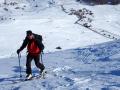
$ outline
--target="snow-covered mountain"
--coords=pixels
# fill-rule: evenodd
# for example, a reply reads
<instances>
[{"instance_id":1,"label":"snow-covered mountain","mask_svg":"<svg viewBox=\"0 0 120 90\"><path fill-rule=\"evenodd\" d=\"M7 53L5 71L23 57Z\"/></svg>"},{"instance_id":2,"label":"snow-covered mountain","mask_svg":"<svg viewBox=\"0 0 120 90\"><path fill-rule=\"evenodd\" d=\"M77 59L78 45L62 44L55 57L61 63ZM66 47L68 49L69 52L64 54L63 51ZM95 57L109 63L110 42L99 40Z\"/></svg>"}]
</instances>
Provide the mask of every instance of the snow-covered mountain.
<instances>
[{"instance_id":1,"label":"snow-covered mountain","mask_svg":"<svg viewBox=\"0 0 120 90\"><path fill-rule=\"evenodd\" d=\"M120 44L119 46L120 40L120 16L119 18L120 12L120 5L99 5L91 6L78 3L76 0L7 0L6 6L2 3L5 2L1 0L0 5L0 47L0 86L0 90L55 90L120 90L120 79L119 62ZM46 79L36 80L25 82L18 83L14 84L12 83L17 79L19 79L19 73L18 60L17 56L16 51L21 45L25 37L27 30L31 30L35 33L43 35L43 43L45 44L45 48L43 58L44 63L48 72ZM74 22L78 20L78 16L70 13L73 11L78 11L83 10L91 11L94 15L92 17L86 14L85 15L86 18L81 21L77 24ZM21 63L22 71L22 75L25 76L25 62L26 50L22 51ZM34 74L39 73L33 63L33 70ZM84 26L85 23L91 25L89 28ZM88 18L92 19L92 22L86 21ZM60 47L63 48L59 50L55 47Z\"/></svg>"},{"instance_id":2,"label":"snow-covered mountain","mask_svg":"<svg viewBox=\"0 0 120 90\"><path fill-rule=\"evenodd\" d=\"M71 8L75 10L85 8L92 11L94 13L94 17L92 23L91 23L94 28L101 33L101 29L103 31L104 29L109 32L115 34L119 35L119 9L120 5L115 6L107 5L90 6L86 5L82 5L77 2L75 2L75 0L68 1L70 0L55 0L54 2L51 0L52 1L44 0L45 1L37 0L25 0L18 3L19 2L16 3L12 2L12 6L9 1L8 5L3 5L3 3L1 3L0 12L1 10L0 17L0 25L1 29L0 38L1 38L0 43L2 43L0 46L1 54L0 52L0 57L4 57L12 55L16 53L16 49L20 46L25 36L25 31L29 30L33 30L34 33L42 34L43 35L44 43L46 47L45 52L47 52L56 51L55 47L61 46L63 50L65 49L69 49L73 48L82 47L99 43L106 42L112 40L102 36L94 32L89 30L86 28L79 25L73 23L78 19L75 15L67 15L70 13L66 13L62 11L61 4L65 8L67 12L70 12ZM8 47L8 42L10 41L9 45L15 47ZM36 8L36 4L38 4L37 6ZM52 4L49 3L52 2ZM4 41L7 40L6 42Z\"/></svg>"}]
</instances>

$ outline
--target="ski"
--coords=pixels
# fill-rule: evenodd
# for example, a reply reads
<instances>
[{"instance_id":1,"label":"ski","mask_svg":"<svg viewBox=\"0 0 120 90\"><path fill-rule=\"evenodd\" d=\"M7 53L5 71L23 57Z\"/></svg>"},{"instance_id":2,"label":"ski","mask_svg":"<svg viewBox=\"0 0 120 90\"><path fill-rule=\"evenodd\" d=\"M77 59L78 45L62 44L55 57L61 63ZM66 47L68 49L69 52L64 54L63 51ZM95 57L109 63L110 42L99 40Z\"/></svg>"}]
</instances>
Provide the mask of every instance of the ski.
<instances>
[{"instance_id":1,"label":"ski","mask_svg":"<svg viewBox=\"0 0 120 90\"><path fill-rule=\"evenodd\" d=\"M46 77L47 71L44 71L40 74L42 75L35 75L29 79L23 78L21 78L17 80L12 81L11 85L12 84L14 84L22 82L30 81L40 79L45 79Z\"/></svg>"},{"instance_id":2,"label":"ski","mask_svg":"<svg viewBox=\"0 0 120 90\"><path fill-rule=\"evenodd\" d=\"M42 75L37 75L32 78L33 79L40 79L38 78L42 79L45 79L46 77L47 71L44 71L40 74Z\"/></svg>"}]
</instances>

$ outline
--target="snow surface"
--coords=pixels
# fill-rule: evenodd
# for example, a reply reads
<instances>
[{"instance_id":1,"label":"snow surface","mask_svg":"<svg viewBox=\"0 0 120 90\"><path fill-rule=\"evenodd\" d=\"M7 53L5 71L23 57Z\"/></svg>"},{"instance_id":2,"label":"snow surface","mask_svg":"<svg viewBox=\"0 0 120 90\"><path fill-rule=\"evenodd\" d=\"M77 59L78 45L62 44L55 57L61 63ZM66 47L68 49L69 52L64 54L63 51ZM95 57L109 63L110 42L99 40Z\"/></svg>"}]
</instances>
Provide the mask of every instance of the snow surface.
<instances>
[{"instance_id":1,"label":"snow surface","mask_svg":"<svg viewBox=\"0 0 120 90\"><path fill-rule=\"evenodd\" d=\"M116 35L120 35L120 5L114 5L116 6L108 5L101 5L93 6L83 5L78 3L73 0L60 0L62 1L57 0L51 5L47 4L49 0L22 0L21 2L18 0L20 2L14 6L5 6L1 3L0 10L0 17L4 18L4 20L0 20L0 51L0 90L120 90L120 59L119 61L120 55L120 40L113 40L102 36L86 28L74 23L77 19L77 16L69 15L62 11L60 5L64 5L65 9L69 12L71 8L77 9L75 10L82 8L86 8L90 10L94 13L94 19L91 25L95 28L102 29L107 31ZM44 63L48 72L46 79L34 80L32 81L22 82L14 84L12 83L17 79L19 79L19 73L18 60L17 56L16 51L21 45L25 37L25 31L31 30L35 33L40 34L43 36L45 47L43 58ZM21 63L22 71L22 75L25 76L25 68L26 50L22 51ZM37 75L38 71L32 62L33 73ZM60 51L55 48L59 46L63 48ZM8 8L8 11L5 11L4 8ZM14 9L18 7L21 9ZM34 6L38 5L38 7Z\"/></svg>"},{"instance_id":2,"label":"snow surface","mask_svg":"<svg viewBox=\"0 0 120 90\"><path fill-rule=\"evenodd\" d=\"M77 20L78 19L74 16L71 16L65 13L61 10L60 5L59 7L56 1L56 4L49 8L45 8L49 6L46 3L43 7L43 5L45 2L45 1L42 3L40 3L40 7L39 7L36 9L33 8L29 6L27 8L28 3L23 2L26 6L25 10L19 10L13 9L17 6L8 6L9 8L8 12L4 11L1 15L6 14L4 15L8 15L5 17L10 17L16 20L2 20L5 22L1 22L0 26L1 28L0 38L0 43L2 43L0 46L0 51L3 51L0 53L0 57L3 58L7 56L8 57L16 53L16 49L19 48L23 41L25 36L25 31L30 30L31 30L35 33L41 34L43 36L45 47L45 52L51 52L56 51L55 47L61 46L63 50L68 49L74 48L87 46L89 45L93 45L99 43L110 41L110 39L108 39L93 32L83 27L74 24L75 20ZM75 5L76 5L76 2L73 6L73 4L66 4L66 9L69 9ZM20 3L20 6L18 3L17 7L23 6L24 5ZM13 47L8 47L8 43L10 40L9 46L15 46ZM80 6L83 7L85 6L77 4ZM93 9L93 7L91 7L89 8ZM97 13L96 7L95 8L95 9ZM24 54L22 55L25 55L25 51ZM70 2L73 3L73 1ZM89 7L87 6L86 6L85 7ZM7 40L6 42L4 41ZM33 3L32 1L31 3ZM16 44L17 42L17 46ZM2 7L1 8L2 10Z\"/></svg>"},{"instance_id":3,"label":"snow surface","mask_svg":"<svg viewBox=\"0 0 120 90\"><path fill-rule=\"evenodd\" d=\"M19 80L19 72L18 61L16 57L8 58L1 59L0 66L0 90L29 90L27 89L32 90L119 90L120 88L120 62L119 57L120 59L120 55L117 54L120 52L120 40L116 40L118 41L113 41L106 43L104 43L88 47L89 48L80 48L62 51L50 53L47 53L43 55L43 60L46 67L46 69L48 72L45 79L41 79L23 82L15 83L14 85L14 83L18 78ZM21 60L22 74L24 78L25 75L25 57L22 57ZM34 65L34 63L31 64L33 64L32 66L33 74L38 74L38 71ZM117 55L117 57L115 56L113 55ZM3 69L4 67L4 71Z\"/></svg>"}]
</instances>

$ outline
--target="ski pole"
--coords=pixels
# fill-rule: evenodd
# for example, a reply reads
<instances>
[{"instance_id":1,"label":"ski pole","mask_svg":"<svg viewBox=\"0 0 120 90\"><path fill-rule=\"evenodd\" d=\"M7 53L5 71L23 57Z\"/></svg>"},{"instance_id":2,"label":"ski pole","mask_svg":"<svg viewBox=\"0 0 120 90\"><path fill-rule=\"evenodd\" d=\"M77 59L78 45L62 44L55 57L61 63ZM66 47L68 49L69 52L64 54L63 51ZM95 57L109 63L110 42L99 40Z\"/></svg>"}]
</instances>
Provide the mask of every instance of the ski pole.
<instances>
[{"instance_id":1,"label":"ski pole","mask_svg":"<svg viewBox=\"0 0 120 90\"><path fill-rule=\"evenodd\" d=\"M42 65L43 63L42 56L43 52L41 52L41 60L40 58Z\"/></svg>"},{"instance_id":2,"label":"ski pole","mask_svg":"<svg viewBox=\"0 0 120 90\"><path fill-rule=\"evenodd\" d=\"M21 61L20 63L21 54L18 54L19 65L20 77L21 78L22 77L21 70L21 64L20 66Z\"/></svg>"}]
</instances>

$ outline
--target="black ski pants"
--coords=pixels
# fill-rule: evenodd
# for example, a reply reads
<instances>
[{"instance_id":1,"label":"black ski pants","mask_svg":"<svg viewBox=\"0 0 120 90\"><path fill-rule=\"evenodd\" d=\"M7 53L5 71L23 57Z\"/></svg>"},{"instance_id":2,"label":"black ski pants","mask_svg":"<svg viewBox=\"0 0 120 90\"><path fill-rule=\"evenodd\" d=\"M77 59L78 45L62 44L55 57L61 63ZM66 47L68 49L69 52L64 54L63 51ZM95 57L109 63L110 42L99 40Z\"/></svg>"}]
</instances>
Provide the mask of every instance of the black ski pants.
<instances>
[{"instance_id":1,"label":"black ski pants","mask_svg":"<svg viewBox=\"0 0 120 90\"><path fill-rule=\"evenodd\" d=\"M41 71L45 69L44 65L40 62L40 55L32 55L28 54L27 56L26 65L26 74L32 74L31 65L32 60L34 60L35 64L37 68L41 69Z\"/></svg>"}]
</instances>

